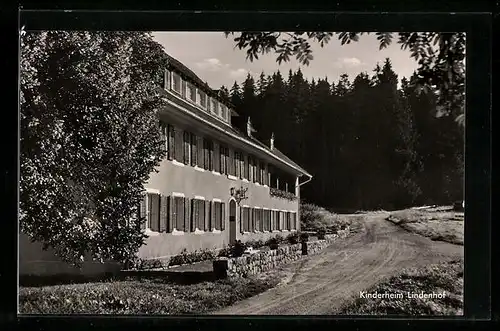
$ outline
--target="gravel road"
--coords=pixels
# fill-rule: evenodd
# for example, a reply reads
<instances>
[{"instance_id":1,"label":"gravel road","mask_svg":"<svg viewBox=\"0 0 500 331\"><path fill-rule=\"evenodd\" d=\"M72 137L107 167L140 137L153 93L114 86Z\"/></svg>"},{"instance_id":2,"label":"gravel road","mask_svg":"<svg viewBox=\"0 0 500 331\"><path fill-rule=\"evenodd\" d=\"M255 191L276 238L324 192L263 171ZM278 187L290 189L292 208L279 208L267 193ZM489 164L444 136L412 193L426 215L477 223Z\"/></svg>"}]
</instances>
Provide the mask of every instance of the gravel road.
<instances>
[{"instance_id":1,"label":"gravel road","mask_svg":"<svg viewBox=\"0 0 500 331\"><path fill-rule=\"evenodd\" d=\"M283 267L280 271L285 277L285 283L259 295L240 302L215 313L229 315L312 315L335 314L342 305L357 296L364 290L407 267L415 267L457 258L463 258L463 246L436 241L408 232L385 220L388 214L384 213L365 214L361 226L362 230L344 240L340 240L316 255L307 257Z\"/></svg>"}]
</instances>

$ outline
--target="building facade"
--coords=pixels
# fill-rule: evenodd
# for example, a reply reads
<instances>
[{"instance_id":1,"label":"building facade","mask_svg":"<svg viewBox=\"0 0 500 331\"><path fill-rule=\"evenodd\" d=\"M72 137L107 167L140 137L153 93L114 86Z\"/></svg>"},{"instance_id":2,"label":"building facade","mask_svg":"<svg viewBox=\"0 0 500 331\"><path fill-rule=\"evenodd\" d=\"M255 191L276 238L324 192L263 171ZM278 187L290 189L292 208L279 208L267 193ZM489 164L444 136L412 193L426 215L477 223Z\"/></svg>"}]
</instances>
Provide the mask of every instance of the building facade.
<instances>
[{"instance_id":1,"label":"building facade","mask_svg":"<svg viewBox=\"0 0 500 331\"><path fill-rule=\"evenodd\" d=\"M254 130L249 119L245 119L246 126L242 129L232 124L238 115L230 104L181 63L171 58L164 74L164 85L162 91L169 105L160 111L160 124L164 138L164 145L167 155L145 185L146 195L139 209L146 220L142 227L148 236L146 243L139 251L139 257L161 259L178 254L184 249L191 251L202 249L222 248L238 240L245 241L259 239L265 240L278 234L284 235L300 229L299 210L300 186L313 177L278 150L272 137L267 145L253 137Z\"/></svg>"},{"instance_id":2,"label":"building facade","mask_svg":"<svg viewBox=\"0 0 500 331\"><path fill-rule=\"evenodd\" d=\"M245 241L259 239L265 240L278 234L284 235L300 229L299 210L300 186L311 179L312 176L278 150L271 138L268 146L253 137L254 130L249 119L245 120L243 129L238 129L232 122L238 115L230 104L186 67L171 57L165 70L163 86L159 89L168 102L166 108L160 110L159 118L167 154L145 185L146 193L138 211L147 220L141 225L148 237L138 253L139 257L145 259L163 259L180 253L185 249L189 251L222 248L237 240ZM80 270L61 261L51 249L43 250L41 243L31 241L27 235L19 233L19 275L83 274L87 275L114 272L121 268L120 264L111 262L101 263L87 259Z\"/></svg>"}]
</instances>

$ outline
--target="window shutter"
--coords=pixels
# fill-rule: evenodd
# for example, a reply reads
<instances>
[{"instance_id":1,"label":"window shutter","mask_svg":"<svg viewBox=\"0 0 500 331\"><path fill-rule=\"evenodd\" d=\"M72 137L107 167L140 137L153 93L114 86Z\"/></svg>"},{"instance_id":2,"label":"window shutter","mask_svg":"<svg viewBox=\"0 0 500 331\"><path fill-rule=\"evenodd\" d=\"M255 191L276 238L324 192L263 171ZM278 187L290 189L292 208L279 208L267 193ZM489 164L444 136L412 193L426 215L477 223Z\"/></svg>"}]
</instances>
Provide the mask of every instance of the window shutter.
<instances>
[{"instance_id":1,"label":"window shutter","mask_svg":"<svg viewBox=\"0 0 500 331\"><path fill-rule=\"evenodd\" d=\"M174 203L174 200L172 196L169 196L168 199L168 217L166 227L166 232L172 232L173 228L175 227L176 221L176 215L177 215Z\"/></svg>"},{"instance_id":2,"label":"window shutter","mask_svg":"<svg viewBox=\"0 0 500 331\"><path fill-rule=\"evenodd\" d=\"M163 151L167 151L168 150L167 141L167 125L164 123L160 121L161 138L162 144L162 149Z\"/></svg>"},{"instance_id":3,"label":"window shutter","mask_svg":"<svg viewBox=\"0 0 500 331\"><path fill-rule=\"evenodd\" d=\"M203 143L204 159L203 163L203 167L204 169L208 169L209 168L208 165L209 154L208 147L208 140L204 138Z\"/></svg>"},{"instance_id":4,"label":"window shutter","mask_svg":"<svg viewBox=\"0 0 500 331\"><path fill-rule=\"evenodd\" d=\"M164 76L164 88L165 90L169 90L171 85L170 84L170 71L166 70L165 69Z\"/></svg>"},{"instance_id":5,"label":"window shutter","mask_svg":"<svg viewBox=\"0 0 500 331\"><path fill-rule=\"evenodd\" d=\"M189 232L190 230L190 226L191 212L190 214L191 208L190 199L185 197L184 200L185 215L184 216L184 231Z\"/></svg>"},{"instance_id":6,"label":"window shutter","mask_svg":"<svg viewBox=\"0 0 500 331\"><path fill-rule=\"evenodd\" d=\"M167 149L168 155L168 159L170 160L174 159L175 155L175 133L174 128L172 125L168 125L167 127L168 135L168 151Z\"/></svg>"},{"instance_id":7,"label":"window shutter","mask_svg":"<svg viewBox=\"0 0 500 331\"><path fill-rule=\"evenodd\" d=\"M213 144L213 155L214 171L221 173L220 166L220 150L219 143L215 142Z\"/></svg>"},{"instance_id":8,"label":"window shutter","mask_svg":"<svg viewBox=\"0 0 500 331\"><path fill-rule=\"evenodd\" d=\"M209 169L210 171L214 170L214 146L213 141L209 140L208 144L209 152Z\"/></svg>"},{"instance_id":9,"label":"window shutter","mask_svg":"<svg viewBox=\"0 0 500 331\"><path fill-rule=\"evenodd\" d=\"M151 205L150 203L151 209L149 215L150 216L150 220L149 227L152 231L157 232L159 231L160 208L159 199L160 198L159 194L150 194L149 197L151 200Z\"/></svg>"},{"instance_id":10,"label":"window shutter","mask_svg":"<svg viewBox=\"0 0 500 331\"><path fill-rule=\"evenodd\" d=\"M206 231L210 231L210 201L204 201L204 230Z\"/></svg>"},{"instance_id":11,"label":"window shutter","mask_svg":"<svg viewBox=\"0 0 500 331\"><path fill-rule=\"evenodd\" d=\"M245 211L244 213L245 207L241 207L240 210L240 232L243 233L244 231L244 217Z\"/></svg>"},{"instance_id":12,"label":"window shutter","mask_svg":"<svg viewBox=\"0 0 500 331\"><path fill-rule=\"evenodd\" d=\"M197 200L198 209L197 224L197 228L202 231L204 230L205 226L204 220L205 212L205 201L203 200Z\"/></svg>"},{"instance_id":13,"label":"window shutter","mask_svg":"<svg viewBox=\"0 0 500 331\"><path fill-rule=\"evenodd\" d=\"M175 160L180 161L178 162L183 162L183 151L184 153L183 146L183 130L176 128L175 131Z\"/></svg>"},{"instance_id":14,"label":"window shutter","mask_svg":"<svg viewBox=\"0 0 500 331\"><path fill-rule=\"evenodd\" d=\"M198 152L197 161L197 165L202 168L204 168L204 152L203 137L199 136L197 138L197 154Z\"/></svg>"},{"instance_id":15,"label":"window shutter","mask_svg":"<svg viewBox=\"0 0 500 331\"><path fill-rule=\"evenodd\" d=\"M234 151L235 150L228 148L228 174L234 176L235 172L234 165Z\"/></svg>"},{"instance_id":16,"label":"window shutter","mask_svg":"<svg viewBox=\"0 0 500 331\"><path fill-rule=\"evenodd\" d=\"M197 225L198 215L198 208L197 201L199 200L193 199L192 199L190 204L191 206L190 228L190 231L193 232L195 231Z\"/></svg>"},{"instance_id":17,"label":"window shutter","mask_svg":"<svg viewBox=\"0 0 500 331\"><path fill-rule=\"evenodd\" d=\"M197 158L198 154L197 147L197 137L195 134L191 134L191 166L196 166L197 164Z\"/></svg>"},{"instance_id":18,"label":"window shutter","mask_svg":"<svg viewBox=\"0 0 500 331\"><path fill-rule=\"evenodd\" d=\"M240 176L240 167L239 163L240 157L240 153L236 151L235 152L234 156L235 168L235 176L239 178Z\"/></svg>"},{"instance_id":19,"label":"window shutter","mask_svg":"<svg viewBox=\"0 0 500 331\"><path fill-rule=\"evenodd\" d=\"M141 220L140 225L140 227L141 229L145 229L147 220L145 219L146 215L146 200L147 200L146 196L144 196L140 203L139 208L139 215Z\"/></svg>"},{"instance_id":20,"label":"window shutter","mask_svg":"<svg viewBox=\"0 0 500 331\"><path fill-rule=\"evenodd\" d=\"M176 200L177 214L176 225L176 229L179 231L184 231L184 221L185 213L184 202L184 198L182 197L176 197L175 200Z\"/></svg>"},{"instance_id":21,"label":"window shutter","mask_svg":"<svg viewBox=\"0 0 500 331\"><path fill-rule=\"evenodd\" d=\"M221 230L224 231L225 229L226 218L225 217L225 203L221 203Z\"/></svg>"},{"instance_id":22,"label":"window shutter","mask_svg":"<svg viewBox=\"0 0 500 331\"><path fill-rule=\"evenodd\" d=\"M189 151L190 141L190 133L186 131L184 131L183 136L183 150L184 148L183 156L183 160L184 164L188 165L189 163L190 149Z\"/></svg>"},{"instance_id":23,"label":"window shutter","mask_svg":"<svg viewBox=\"0 0 500 331\"><path fill-rule=\"evenodd\" d=\"M210 225L210 230L214 230L212 229L216 228L216 202L212 201L211 204L211 208Z\"/></svg>"},{"instance_id":24,"label":"window shutter","mask_svg":"<svg viewBox=\"0 0 500 331\"><path fill-rule=\"evenodd\" d=\"M248 160L248 156L249 155L245 154L243 156L243 178L248 179L249 179L248 168L249 167Z\"/></svg>"},{"instance_id":25,"label":"window shutter","mask_svg":"<svg viewBox=\"0 0 500 331\"><path fill-rule=\"evenodd\" d=\"M264 183L265 185L269 185L269 178L268 165L266 164L264 164Z\"/></svg>"},{"instance_id":26,"label":"window shutter","mask_svg":"<svg viewBox=\"0 0 500 331\"><path fill-rule=\"evenodd\" d=\"M160 195L160 217L159 232L165 232L167 228L168 205L168 199L166 196Z\"/></svg>"}]
</instances>

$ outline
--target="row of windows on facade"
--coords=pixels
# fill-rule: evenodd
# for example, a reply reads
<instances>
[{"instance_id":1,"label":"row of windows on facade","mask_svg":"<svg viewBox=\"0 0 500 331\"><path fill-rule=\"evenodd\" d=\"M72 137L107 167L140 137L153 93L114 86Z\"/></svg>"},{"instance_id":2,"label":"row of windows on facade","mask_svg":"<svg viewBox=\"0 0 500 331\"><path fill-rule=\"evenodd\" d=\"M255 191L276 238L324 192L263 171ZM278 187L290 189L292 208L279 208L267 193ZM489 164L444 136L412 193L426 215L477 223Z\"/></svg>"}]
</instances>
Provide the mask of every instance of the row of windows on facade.
<instances>
[{"instance_id":1,"label":"row of windows on facade","mask_svg":"<svg viewBox=\"0 0 500 331\"><path fill-rule=\"evenodd\" d=\"M150 230L156 232L173 232L174 230L185 232L225 230L226 216L226 206L224 202L198 199L194 199L178 196L164 196L160 194L147 193L139 206L139 214L147 220L140 225L142 229L148 228ZM297 228L297 219L296 212L275 210L260 208L240 207L240 232L296 230Z\"/></svg>"},{"instance_id":2,"label":"row of windows on facade","mask_svg":"<svg viewBox=\"0 0 500 331\"><path fill-rule=\"evenodd\" d=\"M171 90L179 94L183 98L189 101L205 110L209 113L219 118L228 123L230 123L230 109L216 99L210 97L204 92L191 83L181 78L180 75L167 69L165 72L165 89Z\"/></svg>"},{"instance_id":3,"label":"row of windows on facade","mask_svg":"<svg viewBox=\"0 0 500 331\"><path fill-rule=\"evenodd\" d=\"M163 145L166 149L168 159L177 161L185 164L228 175L234 176L238 178L280 189L295 194L293 179L284 179L285 175L278 176L271 165L261 161L250 155L229 148L219 143L209 139L201 137L168 124L161 123L164 143Z\"/></svg>"}]
</instances>

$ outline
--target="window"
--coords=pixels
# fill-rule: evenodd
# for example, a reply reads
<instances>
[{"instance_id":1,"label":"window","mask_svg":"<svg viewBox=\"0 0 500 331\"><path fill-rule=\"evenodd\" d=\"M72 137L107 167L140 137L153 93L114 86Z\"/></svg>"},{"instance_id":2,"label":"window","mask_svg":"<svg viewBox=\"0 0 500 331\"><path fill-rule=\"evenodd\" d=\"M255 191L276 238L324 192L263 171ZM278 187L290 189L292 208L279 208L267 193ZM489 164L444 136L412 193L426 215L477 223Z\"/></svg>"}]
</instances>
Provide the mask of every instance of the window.
<instances>
[{"instance_id":1,"label":"window","mask_svg":"<svg viewBox=\"0 0 500 331\"><path fill-rule=\"evenodd\" d=\"M271 231L271 210L267 209L264 209L263 211L264 215L263 217L264 221L264 225L263 230L266 231Z\"/></svg>"},{"instance_id":2,"label":"window","mask_svg":"<svg viewBox=\"0 0 500 331\"><path fill-rule=\"evenodd\" d=\"M225 206L224 202L214 201L212 205L213 205L212 220L212 228L214 228L217 230L223 231L225 228Z\"/></svg>"},{"instance_id":3,"label":"window","mask_svg":"<svg viewBox=\"0 0 500 331\"><path fill-rule=\"evenodd\" d=\"M220 115L225 121L226 117L226 111L227 107L221 103L220 106Z\"/></svg>"},{"instance_id":4,"label":"window","mask_svg":"<svg viewBox=\"0 0 500 331\"><path fill-rule=\"evenodd\" d=\"M182 85L181 81L181 77L176 73L172 73L172 89L176 92L181 93L181 85Z\"/></svg>"},{"instance_id":5,"label":"window","mask_svg":"<svg viewBox=\"0 0 500 331\"><path fill-rule=\"evenodd\" d=\"M218 104L217 100L212 98L211 101L212 101L211 110L212 113L218 115Z\"/></svg>"},{"instance_id":6,"label":"window","mask_svg":"<svg viewBox=\"0 0 500 331\"><path fill-rule=\"evenodd\" d=\"M264 184L262 185L266 184L265 177L265 164L262 162L260 162L259 173L259 183Z\"/></svg>"},{"instance_id":7,"label":"window","mask_svg":"<svg viewBox=\"0 0 500 331\"><path fill-rule=\"evenodd\" d=\"M195 166L198 164L197 155L198 157L197 144L197 137L195 134L191 134L190 139L191 149L190 147L191 155L191 166Z\"/></svg>"},{"instance_id":8,"label":"window","mask_svg":"<svg viewBox=\"0 0 500 331\"><path fill-rule=\"evenodd\" d=\"M141 228L156 232L160 232L160 223L163 223L161 228L164 228L163 224L166 224L167 220L167 216L160 206L160 202L166 205L166 201L160 194L154 193L146 193L146 194L140 204L139 209L139 215L145 219L143 223L141 223Z\"/></svg>"},{"instance_id":9,"label":"window","mask_svg":"<svg viewBox=\"0 0 500 331\"><path fill-rule=\"evenodd\" d=\"M205 200L195 198L191 200L191 209L192 207L191 216L191 231L199 230L202 231L205 229Z\"/></svg>"},{"instance_id":10,"label":"window","mask_svg":"<svg viewBox=\"0 0 500 331\"><path fill-rule=\"evenodd\" d=\"M201 107L206 108L206 99L207 97L205 93L201 91L202 90L198 88L197 91L197 96L196 101Z\"/></svg>"},{"instance_id":11,"label":"window","mask_svg":"<svg viewBox=\"0 0 500 331\"><path fill-rule=\"evenodd\" d=\"M245 156L242 154L244 153L240 153L239 165L238 165L240 169L240 179L246 178L247 176L245 174Z\"/></svg>"},{"instance_id":12,"label":"window","mask_svg":"<svg viewBox=\"0 0 500 331\"><path fill-rule=\"evenodd\" d=\"M286 215L286 228L287 230L291 230L292 229L291 224L291 212L287 212L285 213Z\"/></svg>"},{"instance_id":13,"label":"window","mask_svg":"<svg viewBox=\"0 0 500 331\"><path fill-rule=\"evenodd\" d=\"M240 221L240 232L248 232L250 228L250 223L249 225L250 219L250 208L248 207L241 207L240 212L241 212Z\"/></svg>"},{"instance_id":14,"label":"window","mask_svg":"<svg viewBox=\"0 0 500 331\"><path fill-rule=\"evenodd\" d=\"M250 182L254 182L253 164L253 157L250 155L248 155L248 162L249 174L248 178Z\"/></svg>"},{"instance_id":15,"label":"window","mask_svg":"<svg viewBox=\"0 0 500 331\"><path fill-rule=\"evenodd\" d=\"M171 211L170 210L171 216L171 220L172 228L178 231L186 231L190 230L186 227L186 220L189 216L189 208L185 208L189 205L189 199L182 197L178 196L174 196L171 201L173 201Z\"/></svg>"},{"instance_id":16,"label":"window","mask_svg":"<svg viewBox=\"0 0 500 331\"><path fill-rule=\"evenodd\" d=\"M189 83L187 83L186 96L189 100L196 103L196 88L193 84Z\"/></svg>"},{"instance_id":17,"label":"window","mask_svg":"<svg viewBox=\"0 0 500 331\"><path fill-rule=\"evenodd\" d=\"M291 229L292 229L296 230L297 228L297 214L296 212L292 212L291 215Z\"/></svg>"},{"instance_id":18,"label":"window","mask_svg":"<svg viewBox=\"0 0 500 331\"><path fill-rule=\"evenodd\" d=\"M204 169L209 170L213 170L213 141L206 139L203 140L204 144L204 159L203 166L204 164Z\"/></svg>"},{"instance_id":19,"label":"window","mask_svg":"<svg viewBox=\"0 0 500 331\"><path fill-rule=\"evenodd\" d=\"M184 132L184 149L183 160L186 165L190 164L190 158L191 154L190 150L191 142L191 135L189 132L185 131Z\"/></svg>"},{"instance_id":20,"label":"window","mask_svg":"<svg viewBox=\"0 0 500 331\"><path fill-rule=\"evenodd\" d=\"M263 223L264 225L263 218L263 209L257 208L256 207L255 212L254 229L252 230L257 231L263 231Z\"/></svg>"}]
</instances>

